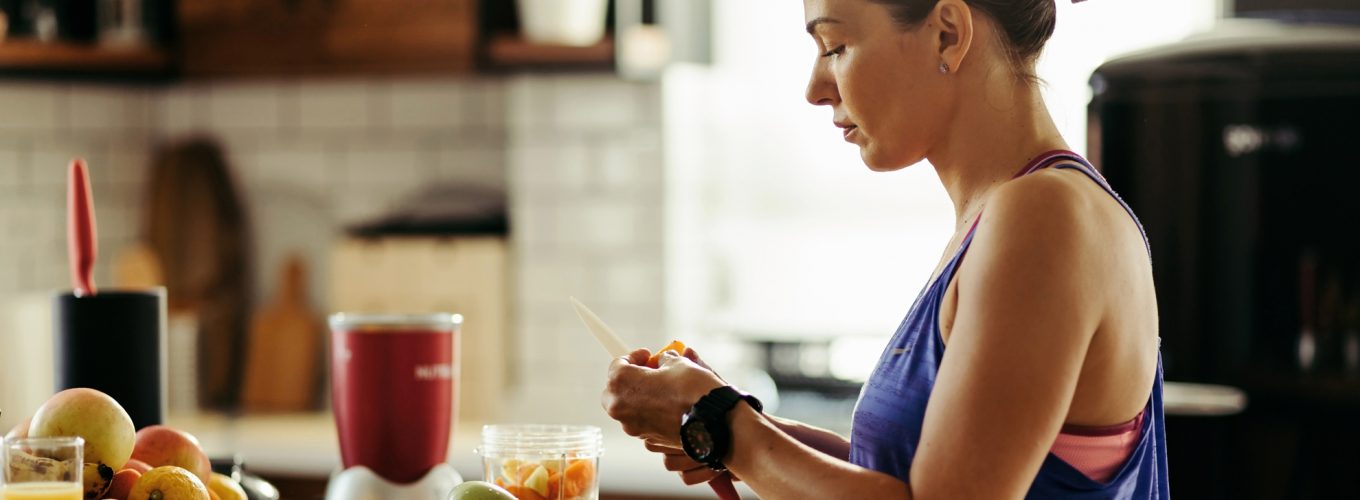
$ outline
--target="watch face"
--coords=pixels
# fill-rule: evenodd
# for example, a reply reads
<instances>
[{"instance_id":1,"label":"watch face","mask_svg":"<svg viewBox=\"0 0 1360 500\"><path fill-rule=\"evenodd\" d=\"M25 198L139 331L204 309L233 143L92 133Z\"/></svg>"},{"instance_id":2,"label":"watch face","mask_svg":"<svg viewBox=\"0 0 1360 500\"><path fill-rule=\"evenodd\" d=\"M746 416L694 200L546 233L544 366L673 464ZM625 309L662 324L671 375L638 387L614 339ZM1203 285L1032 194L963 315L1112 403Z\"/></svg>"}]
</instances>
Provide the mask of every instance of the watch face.
<instances>
[{"instance_id":1,"label":"watch face","mask_svg":"<svg viewBox=\"0 0 1360 500\"><path fill-rule=\"evenodd\" d=\"M705 424L702 420L694 419L689 422L681 429L685 434L685 441L691 448L695 454L701 457L706 457L712 454L713 450L713 442L712 437Z\"/></svg>"}]
</instances>

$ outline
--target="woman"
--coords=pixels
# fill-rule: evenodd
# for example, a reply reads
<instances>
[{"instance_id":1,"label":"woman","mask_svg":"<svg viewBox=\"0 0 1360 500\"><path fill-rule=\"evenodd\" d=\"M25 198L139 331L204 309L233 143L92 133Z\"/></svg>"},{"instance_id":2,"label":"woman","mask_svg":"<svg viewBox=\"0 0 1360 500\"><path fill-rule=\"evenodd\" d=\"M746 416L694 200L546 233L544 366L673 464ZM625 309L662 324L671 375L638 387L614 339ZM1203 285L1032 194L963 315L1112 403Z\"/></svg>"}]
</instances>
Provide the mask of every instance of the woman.
<instances>
[{"instance_id":1,"label":"woman","mask_svg":"<svg viewBox=\"0 0 1360 500\"><path fill-rule=\"evenodd\" d=\"M665 454L664 464L691 484L714 478L723 466L764 498L985 499L1012 498L1167 498L1157 308L1146 242L1136 218L1086 162L1071 152L1047 113L1034 76L1035 60L1054 28L1054 0L805 0L806 27L820 49L806 93L811 104L830 106L846 140L859 145L863 161L874 171L891 171L929 159L955 206L957 230L935 273L882 354L856 405L850 438L760 413L754 401L740 399L691 352L663 357L659 370L645 367L645 349L611 363L603 405L628 433L646 439L649 449Z\"/></svg>"}]
</instances>

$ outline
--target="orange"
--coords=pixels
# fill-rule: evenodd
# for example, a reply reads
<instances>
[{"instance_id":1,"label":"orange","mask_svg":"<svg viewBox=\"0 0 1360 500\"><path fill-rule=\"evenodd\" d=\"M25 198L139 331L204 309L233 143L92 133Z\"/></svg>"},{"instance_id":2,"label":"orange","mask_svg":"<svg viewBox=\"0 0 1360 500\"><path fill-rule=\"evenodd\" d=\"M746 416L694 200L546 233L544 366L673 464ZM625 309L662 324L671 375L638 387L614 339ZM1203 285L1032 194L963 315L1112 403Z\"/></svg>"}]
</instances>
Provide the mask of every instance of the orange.
<instances>
[{"instance_id":1,"label":"orange","mask_svg":"<svg viewBox=\"0 0 1360 500\"><path fill-rule=\"evenodd\" d=\"M533 490L529 488L521 486L511 486L506 489L519 500L546 500L545 498Z\"/></svg>"},{"instance_id":2,"label":"orange","mask_svg":"<svg viewBox=\"0 0 1360 500\"><path fill-rule=\"evenodd\" d=\"M648 360L647 366L651 368L658 368L660 363L662 354L667 351L671 351L679 355L683 356L686 348L685 344L678 340L674 340L654 353Z\"/></svg>"},{"instance_id":3,"label":"orange","mask_svg":"<svg viewBox=\"0 0 1360 500\"><path fill-rule=\"evenodd\" d=\"M153 469L144 474L136 482L128 496L128 500L212 500L208 490L199 478L187 470L176 466L161 466Z\"/></svg>"},{"instance_id":4,"label":"orange","mask_svg":"<svg viewBox=\"0 0 1360 500\"><path fill-rule=\"evenodd\" d=\"M572 461L563 474L564 478L562 489L563 495L569 498L574 497L588 493L594 485L595 479L595 467L593 459L577 459Z\"/></svg>"}]
</instances>

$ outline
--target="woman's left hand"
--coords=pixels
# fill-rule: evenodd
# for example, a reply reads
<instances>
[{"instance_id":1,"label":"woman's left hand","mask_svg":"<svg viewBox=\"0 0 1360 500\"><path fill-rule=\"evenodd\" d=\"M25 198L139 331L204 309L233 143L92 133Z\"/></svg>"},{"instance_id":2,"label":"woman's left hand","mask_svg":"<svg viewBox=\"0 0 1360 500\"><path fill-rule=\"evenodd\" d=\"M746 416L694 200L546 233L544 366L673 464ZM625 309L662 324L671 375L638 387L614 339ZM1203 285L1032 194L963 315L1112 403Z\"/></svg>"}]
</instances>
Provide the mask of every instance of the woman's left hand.
<instances>
[{"instance_id":1,"label":"woman's left hand","mask_svg":"<svg viewBox=\"0 0 1360 500\"><path fill-rule=\"evenodd\" d=\"M681 418L698 399L713 389L725 384L715 373L685 357L669 352L663 353L659 367L653 370L645 365L651 353L646 349L640 349L624 357L617 358L609 365L608 380L602 398L602 405L609 416L620 422L625 433L659 444L680 448L679 433Z\"/></svg>"}]
</instances>

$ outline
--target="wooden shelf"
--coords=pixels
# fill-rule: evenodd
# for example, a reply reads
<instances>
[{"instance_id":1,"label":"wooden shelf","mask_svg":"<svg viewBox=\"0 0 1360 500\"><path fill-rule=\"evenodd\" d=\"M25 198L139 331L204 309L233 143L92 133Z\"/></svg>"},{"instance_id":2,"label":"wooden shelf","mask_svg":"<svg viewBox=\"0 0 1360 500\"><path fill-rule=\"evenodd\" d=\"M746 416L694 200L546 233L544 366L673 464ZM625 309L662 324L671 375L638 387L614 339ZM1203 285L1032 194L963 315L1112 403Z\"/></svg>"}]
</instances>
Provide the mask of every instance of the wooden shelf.
<instances>
[{"instance_id":1,"label":"wooden shelf","mask_svg":"<svg viewBox=\"0 0 1360 500\"><path fill-rule=\"evenodd\" d=\"M30 39L7 39L0 42L0 73L46 74L78 74L101 75L119 74L129 76L153 76L167 73L170 67L170 55L162 50L144 47L132 48L117 48L56 42L42 42Z\"/></svg>"},{"instance_id":2,"label":"wooden shelf","mask_svg":"<svg viewBox=\"0 0 1360 500\"><path fill-rule=\"evenodd\" d=\"M539 44L530 42L517 35L501 34L490 37L485 48L485 62L491 69L544 68L583 69L612 69L614 64L614 41L612 36L607 36L600 42L590 46L572 46Z\"/></svg>"}]
</instances>

